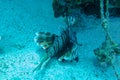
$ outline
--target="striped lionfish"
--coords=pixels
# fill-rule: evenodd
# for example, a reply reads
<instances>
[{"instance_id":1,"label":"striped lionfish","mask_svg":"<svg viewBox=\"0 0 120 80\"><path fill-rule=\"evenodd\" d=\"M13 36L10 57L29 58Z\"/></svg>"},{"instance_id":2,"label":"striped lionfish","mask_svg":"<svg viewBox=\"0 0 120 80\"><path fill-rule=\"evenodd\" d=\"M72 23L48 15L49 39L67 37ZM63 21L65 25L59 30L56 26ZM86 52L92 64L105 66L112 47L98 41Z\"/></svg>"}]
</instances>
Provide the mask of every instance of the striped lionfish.
<instances>
[{"instance_id":1,"label":"striped lionfish","mask_svg":"<svg viewBox=\"0 0 120 80\"><path fill-rule=\"evenodd\" d=\"M76 42L77 44L76 34L72 32L71 32L70 28L63 29L62 27L60 35L51 34L50 32L40 32L36 33L36 37L34 39L36 43L40 46L41 46L42 49L45 50L45 53L42 54L45 55L41 57L43 58L41 59L39 64L34 70L34 71L44 67L45 64L46 66L46 64L53 56L57 56L59 57L58 60L61 61L65 60L69 61L76 60L78 61L78 58L76 50L77 48Z\"/></svg>"}]
</instances>

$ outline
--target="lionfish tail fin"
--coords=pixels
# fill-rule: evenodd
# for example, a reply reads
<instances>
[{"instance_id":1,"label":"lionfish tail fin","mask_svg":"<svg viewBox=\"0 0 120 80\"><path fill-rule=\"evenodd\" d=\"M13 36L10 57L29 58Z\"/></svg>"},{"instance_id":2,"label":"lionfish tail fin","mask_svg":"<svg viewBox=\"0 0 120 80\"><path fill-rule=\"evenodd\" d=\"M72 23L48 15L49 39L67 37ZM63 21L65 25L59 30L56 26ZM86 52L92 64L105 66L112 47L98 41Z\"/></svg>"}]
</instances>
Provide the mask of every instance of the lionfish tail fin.
<instances>
[{"instance_id":1,"label":"lionfish tail fin","mask_svg":"<svg viewBox=\"0 0 120 80\"><path fill-rule=\"evenodd\" d=\"M48 32L37 32L35 37L34 40L37 44L38 45L42 47L44 49L46 49L50 47L53 43L56 35L54 34L52 34Z\"/></svg>"}]
</instances>

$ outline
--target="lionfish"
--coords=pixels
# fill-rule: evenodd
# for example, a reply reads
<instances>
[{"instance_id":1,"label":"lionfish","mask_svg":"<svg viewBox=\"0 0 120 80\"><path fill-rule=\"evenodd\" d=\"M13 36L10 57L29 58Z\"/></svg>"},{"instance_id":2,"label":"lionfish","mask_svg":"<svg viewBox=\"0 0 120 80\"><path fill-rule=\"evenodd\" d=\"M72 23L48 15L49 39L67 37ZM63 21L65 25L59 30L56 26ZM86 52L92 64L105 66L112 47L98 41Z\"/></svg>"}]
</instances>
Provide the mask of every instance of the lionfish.
<instances>
[{"instance_id":1,"label":"lionfish","mask_svg":"<svg viewBox=\"0 0 120 80\"><path fill-rule=\"evenodd\" d=\"M71 31L69 27L68 27L64 29L62 27L60 34L60 35L53 34L49 32L40 32L36 33L36 37L34 39L36 43L40 46L41 46L42 49L45 50L45 53L43 53L42 60L41 58L39 65L32 71L39 70L40 68L42 69L46 64L53 56L57 56L59 57L58 60L61 61L65 60L70 61L74 60L78 61L78 56L76 51L77 47L77 40L76 35L75 33Z\"/></svg>"}]
</instances>

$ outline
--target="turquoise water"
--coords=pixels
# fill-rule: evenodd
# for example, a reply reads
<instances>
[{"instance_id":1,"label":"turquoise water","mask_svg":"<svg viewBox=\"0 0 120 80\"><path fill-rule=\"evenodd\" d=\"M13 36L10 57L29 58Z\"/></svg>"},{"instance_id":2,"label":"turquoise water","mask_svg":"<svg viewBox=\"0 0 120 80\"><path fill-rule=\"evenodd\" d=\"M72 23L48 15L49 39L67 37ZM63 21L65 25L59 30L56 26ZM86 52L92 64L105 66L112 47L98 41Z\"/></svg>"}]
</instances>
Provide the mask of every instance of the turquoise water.
<instances>
[{"instance_id":1,"label":"turquoise water","mask_svg":"<svg viewBox=\"0 0 120 80\"><path fill-rule=\"evenodd\" d=\"M41 52L37 53L36 48L39 48L38 47L34 41L35 33L40 31L47 32L47 31L58 35L60 34L60 27L64 27L67 25L62 17L58 18L55 18L51 4L52 4L52 0L42 0L44 1L38 0L0 0L0 80L117 80L116 76L112 67L102 67L100 66L98 61L95 56L93 50L101 45L101 44L105 39L105 35L103 29L101 28L100 19L96 19L95 17L91 16L87 16L83 15L83 20L81 25L86 27L84 28L78 28L77 33L77 39L78 43L82 44L82 46L79 46L77 50L78 54L79 60L78 62L68 62L70 61L64 62L59 62L56 58L56 57L51 59L50 61L42 71L39 70L33 73L32 71L34 70L36 66L40 63L40 59L41 57L39 54L43 53ZM109 29L111 36L116 43L120 43L120 18L118 17L111 17L110 20ZM120 61L119 56L114 63L117 72L120 76Z\"/></svg>"}]
</instances>

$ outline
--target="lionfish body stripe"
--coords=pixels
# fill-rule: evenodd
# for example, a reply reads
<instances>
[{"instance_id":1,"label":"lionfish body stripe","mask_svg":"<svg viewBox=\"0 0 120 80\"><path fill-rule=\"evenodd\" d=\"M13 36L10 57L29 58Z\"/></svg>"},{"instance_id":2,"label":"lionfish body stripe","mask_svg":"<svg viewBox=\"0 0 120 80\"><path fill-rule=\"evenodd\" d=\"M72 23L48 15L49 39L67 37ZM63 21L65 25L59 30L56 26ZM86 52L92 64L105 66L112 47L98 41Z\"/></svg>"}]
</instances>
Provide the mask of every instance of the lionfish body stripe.
<instances>
[{"instance_id":1,"label":"lionfish body stripe","mask_svg":"<svg viewBox=\"0 0 120 80\"><path fill-rule=\"evenodd\" d=\"M69 61L76 58L77 52L76 54L76 49L78 49L74 46L76 43L76 35L74 33L73 34L69 28L65 28L64 30L63 27L59 36L54 34L52 34L48 32L49 33L41 32L37 33L37 34L34 40L35 40L35 42L45 50L45 53L42 54L46 54L41 57L43 57L40 62L40 64L32 71L34 71L42 67L43 64L47 64L47 63L51 58L52 57L56 55L59 55L58 53L60 52L64 52L64 54L62 54L60 53L60 58L58 60L60 61L65 60L69 60ZM66 56L69 55L68 57Z\"/></svg>"},{"instance_id":2,"label":"lionfish body stripe","mask_svg":"<svg viewBox=\"0 0 120 80\"><path fill-rule=\"evenodd\" d=\"M48 55L52 57L53 56L57 54L58 52L62 50L64 46L66 46L69 41L69 34L68 30L64 30L62 31L60 36L56 36L54 41L53 45L46 50Z\"/></svg>"}]
</instances>

